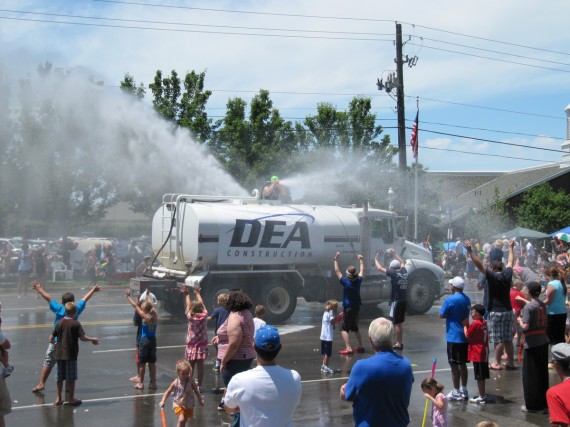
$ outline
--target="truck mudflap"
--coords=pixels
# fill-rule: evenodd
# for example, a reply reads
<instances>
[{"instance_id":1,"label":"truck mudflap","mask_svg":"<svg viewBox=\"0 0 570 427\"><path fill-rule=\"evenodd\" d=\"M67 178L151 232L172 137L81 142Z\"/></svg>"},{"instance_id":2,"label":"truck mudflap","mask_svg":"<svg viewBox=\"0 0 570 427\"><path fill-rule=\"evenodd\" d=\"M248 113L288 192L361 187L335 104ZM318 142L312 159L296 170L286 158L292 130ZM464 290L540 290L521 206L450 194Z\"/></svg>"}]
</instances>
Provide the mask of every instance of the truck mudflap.
<instances>
[{"instance_id":1,"label":"truck mudflap","mask_svg":"<svg viewBox=\"0 0 570 427\"><path fill-rule=\"evenodd\" d=\"M130 278L130 287L132 298L138 299L142 293L146 290L154 294L159 302L159 305L163 305L166 310L169 311L167 307L169 305L167 302L173 292L178 292L178 284L176 280L172 279L161 279L142 277Z\"/></svg>"}]
</instances>

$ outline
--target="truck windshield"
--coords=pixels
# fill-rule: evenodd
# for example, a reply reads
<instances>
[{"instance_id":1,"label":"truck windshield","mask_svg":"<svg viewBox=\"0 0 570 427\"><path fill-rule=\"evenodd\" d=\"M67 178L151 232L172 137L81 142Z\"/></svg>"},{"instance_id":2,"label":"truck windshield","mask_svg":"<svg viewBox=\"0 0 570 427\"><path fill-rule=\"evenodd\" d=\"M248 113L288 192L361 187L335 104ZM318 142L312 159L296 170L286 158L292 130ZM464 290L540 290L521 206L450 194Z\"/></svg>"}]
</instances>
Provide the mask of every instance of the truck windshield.
<instances>
[{"instance_id":1,"label":"truck windshield","mask_svg":"<svg viewBox=\"0 0 570 427\"><path fill-rule=\"evenodd\" d=\"M393 243L394 238L394 234L393 221L391 218L376 218L370 223L371 233L371 238L381 238L385 244L389 244Z\"/></svg>"}]
</instances>

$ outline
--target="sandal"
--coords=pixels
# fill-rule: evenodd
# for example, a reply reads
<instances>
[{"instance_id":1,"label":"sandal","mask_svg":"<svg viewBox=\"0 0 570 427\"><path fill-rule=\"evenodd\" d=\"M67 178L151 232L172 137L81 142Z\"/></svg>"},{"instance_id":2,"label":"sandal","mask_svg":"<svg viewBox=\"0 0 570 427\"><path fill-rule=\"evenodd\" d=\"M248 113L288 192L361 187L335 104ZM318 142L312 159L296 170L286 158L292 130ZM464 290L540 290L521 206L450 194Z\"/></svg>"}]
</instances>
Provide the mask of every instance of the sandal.
<instances>
[{"instance_id":1,"label":"sandal","mask_svg":"<svg viewBox=\"0 0 570 427\"><path fill-rule=\"evenodd\" d=\"M54 406L59 406L63 405L64 402L62 401L55 401L54 404Z\"/></svg>"},{"instance_id":2,"label":"sandal","mask_svg":"<svg viewBox=\"0 0 570 427\"><path fill-rule=\"evenodd\" d=\"M82 404L82 400L76 399L76 400L68 402L68 405L74 407L80 406Z\"/></svg>"},{"instance_id":3,"label":"sandal","mask_svg":"<svg viewBox=\"0 0 570 427\"><path fill-rule=\"evenodd\" d=\"M501 365L498 365L494 363L493 363L489 365L489 369L494 370L502 370L502 369Z\"/></svg>"},{"instance_id":4,"label":"sandal","mask_svg":"<svg viewBox=\"0 0 570 427\"><path fill-rule=\"evenodd\" d=\"M140 383L137 383L134 387L135 389L142 390L144 389L144 384Z\"/></svg>"},{"instance_id":5,"label":"sandal","mask_svg":"<svg viewBox=\"0 0 570 427\"><path fill-rule=\"evenodd\" d=\"M349 350L345 349L343 350L339 350L338 353L342 355L351 355L353 354L353 350L351 349Z\"/></svg>"},{"instance_id":6,"label":"sandal","mask_svg":"<svg viewBox=\"0 0 570 427\"><path fill-rule=\"evenodd\" d=\"M37 392L41 392L45 390L45 386L43 387L35 386L32 390L32 392L37 393Z\"/></svg>"}]
</instances>

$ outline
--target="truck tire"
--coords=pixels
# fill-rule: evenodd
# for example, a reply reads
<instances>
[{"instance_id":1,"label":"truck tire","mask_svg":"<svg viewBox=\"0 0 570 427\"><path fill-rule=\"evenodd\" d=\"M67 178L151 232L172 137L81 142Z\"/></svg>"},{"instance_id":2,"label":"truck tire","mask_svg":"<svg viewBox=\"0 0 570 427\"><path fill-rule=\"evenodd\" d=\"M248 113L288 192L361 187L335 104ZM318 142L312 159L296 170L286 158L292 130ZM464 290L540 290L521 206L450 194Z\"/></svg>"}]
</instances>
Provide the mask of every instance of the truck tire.
<instances>
[{"instance_id":1,"label":"truck tire","mask_svg":"<svg viewBox=\"0 0 570 427\"><path fill-rule=\"evenodd\" d=\"M265 319L268 324L278 324L283 322L288 319L292 315L296 308L297 302L297 294L290 286L283 284L268 284L262 289L261 300L259 303L265 306Z\"/></svg>"},{"instance_id":2,"label":"truck tire","mask_svg":"<svg viewBox=\"0 0 570 427\"><path fill-rule=\"evenodd\" d=\"M409 280L408 289L407 312L409 314L425 314L433 305L435 296L431 280L428 275L419 273L421 274L416 274Z\"/></svg>"}]
</instances>

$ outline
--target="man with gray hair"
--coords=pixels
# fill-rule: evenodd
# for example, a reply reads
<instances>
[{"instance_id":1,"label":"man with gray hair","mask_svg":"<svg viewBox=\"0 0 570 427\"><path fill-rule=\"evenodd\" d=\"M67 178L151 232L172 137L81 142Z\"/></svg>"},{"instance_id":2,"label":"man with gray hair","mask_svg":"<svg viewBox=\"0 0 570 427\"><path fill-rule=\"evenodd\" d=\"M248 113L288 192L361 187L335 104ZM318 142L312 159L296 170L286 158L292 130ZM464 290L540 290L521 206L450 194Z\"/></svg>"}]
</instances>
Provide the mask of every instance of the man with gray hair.
<instances>
[{"instance_id":1,"label":"man with gray hair","mask_svg":"<svg viewBox=\"0 0 570 427\"><path fill-rule=\"evenodd\" d=\"M414 380L410 361L392 350L393 343L394 328L391 321L383 317L375 319L371 322L368 333L375 355L369 358L359 360L354 364L347 383L343 384L340 389L340 400L353 401L353 417L355 426L379 426L404 427L408 425L410 421L408 410L412 386Z\"/></svg>"}]
</instances>

